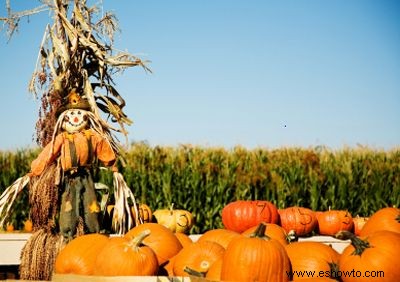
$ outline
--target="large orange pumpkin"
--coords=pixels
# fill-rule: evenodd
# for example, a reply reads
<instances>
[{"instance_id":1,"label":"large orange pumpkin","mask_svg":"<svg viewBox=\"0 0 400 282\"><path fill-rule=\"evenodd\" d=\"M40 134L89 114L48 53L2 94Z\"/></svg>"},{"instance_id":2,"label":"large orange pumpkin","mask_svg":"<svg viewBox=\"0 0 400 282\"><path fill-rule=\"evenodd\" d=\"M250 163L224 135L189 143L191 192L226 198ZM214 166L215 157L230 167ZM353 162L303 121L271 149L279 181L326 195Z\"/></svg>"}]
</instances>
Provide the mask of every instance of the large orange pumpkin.
<instances>
[{"instance_id":1,"label":"large orange pumpkin","mask_svg":"<svg viewBox=\"0 0 400 282\"><path fill-rule=\"evenodd\" d=\"M276 224L271 223L267 223L266 226L265 233L264 235L280 242L284 246L288 244L288 236L285 230L280 226ZM257 226L253 226L255 227L250 228L243 232L242 231L242 235L247 236L248 236L254 233L257 228Z\"/></svg>"},{"instance_id":2,"label":"large orange pumpkin","mask_svg":"<svg viewBox=\"0 0 400 282\"><path fill-rule=\"evenodd\" d=\"M209 241L204 241L200 242L198 241L184 248L176 255L174 259L173 270L175 276L189 276L187 272L186 273L187 268L195 271L201 273L207 273L212 264L219 259L223 257L225 250L222 246L217 243Z\"/></svg>"},{"instance_id":3,"label":"large orange pumpkin","mask_svg":"<svg viewBox=\"0 0 400 282\"><path fill-rule=\"evenodd\" d=\"M320 242L304 241L299 241L301 242L296 242L286 245L286 250L290 259L291 265L292 266L293 280L298 280L304 278L306 278L305 275L299 275L299 273L311 273L313 272L317 274L322 273L330 273L334 274L333 271L337 271L337 268L339 261L340 254L335 250L331 247L325 244Z\"/></svg>"},{"instance_id":4,"label":"large orange pumpkin","mask_svg":"<svg viewBox=\"0 0 400 282\"><path fill-rule=\"evenodd\" d=\"M318 221L318 230L321 235L326 235L333 236L340 231L352 231L354 223L351 215L348 211L344 210L329 210L320 214L317 219Z\"/></svg>"},{"instance_id":5,"label":"large orange pumpkin","mask_svg":"<svg viewBox=\"0 0 400 282\"><path fill-rule=\"evenodd\" d=\"M275 281L273 282L289 281L290 261L284 246L276 240L265 237L265 224L261 223L252 237L243 236L233 240L229 244L224 254L221 272L221 281L256 281L260 282Z\"/></svg>"},{"instance_id":6,"label":"large orange pumpkin","mask_svg":"<svg viewBox=\"0 0 400 282\"><path fill-rule=\"evenodd\" d=\"M287 207L289 208L279 210L280 220L281 225L284 230L289 233L294 231L295 235L300 236L304 236L310 234L315 228L317 224L317 220L315 214L311 209L302 207L295 206L293 207Z\"/></svg>"},{"instance_id":7,"label":"large orange pumpkin","mask_svg":"<svg viewBox=\"0 0 400 282\"><path fill-rule=\"evenodd\" d=\"M220 257L211 265L207 273L206 274L205 278L210 281L220 281L221 279L221 273L222 269L223 257Z\"/></svg>"},{"instance_id":8,"label":"large orange pumpkin","mask_svg":"<svg viewBox=\"0 0 400 282\"><path fill-rule=\"evenodd\" d=\"M96 255L97 259L96 260L94 274L102 276L147 276L156 275L158 268L158 261L155 253L150 247L141 245L144 238L150 235L150 230L145 230L137 236L133 238L123 237L112 237L100 252Z\"/></svg>"},{"instance_id":9,"label":"large orange pumpkin","mask_svg":"<svg viewBox=\"0 0 400 282\"><path fill-rule=\"evenodd\" d=\"M139 234L148 229L150 230L150 235L143 239L143 244L148 246L152 248L155 253L156 253L159 265L163 264L178 253L182 249L182 245L178 239L172 231L166 227L160 224L156 223L145 223L134 227L125 234L126 237L130 238L138 236Z\"/></svg>"},{"instance_id":10,"label":"large orange pumpkin","mask_svg":"<svg viewBox=\"0 0 400 282\"><path fill-rule=\"evenodd\" d=\"M225 206L222 211L222 221L225 228L231 230L241 233L251 227L256 226L262 222L271 223L279 223L279 216L277 208L272 202L260 200L258 201L249 201L239 200L230 203Z\"/></svg>"},{"instance_id":11,"label":"large orange pumpkin","mask_svg":"<svg viewBox=\"0 0 400 282\"><path fill-rule=\"evenodd\" d=\"M178 232L179 233L174 233L176 237L177 237L180 242L182 246L183 247L184 247L193 243L193 240L189 237L190 236L184 233Z\"/></svg>"},{"instance_id":12,"label":"large orange pumpkin","mask_svg":"<svg viewBox=\"0 0 400 282\"><path fill-rule=\"evenodd\" d=\"M234 231L226 229L212 229L207 231L203 234L201 236L198 240L199 242L206 241L210 241L218 243L226 249L229 243L234 239L241 236L242 235Z\"/></svg>"},{"instance_id":13,"label":"large orange pumpkin","mask_svg":"<svg viewBox=\"0 0 400 282\"><path fill-rule=\"evenodd\" d=\"M373 214L365 224L360 233L360 236L365 236L377 231L382 230L387 230L395 232L400 233L400 209L392 207L386 207L379 210Z\"/></svg>"},{"instance_id":14,"label":"large orange pumpkin","mask_svg":"<svg viewBox=\"0 0 400 282\"><path fill-rule=\"evenodd\" d=\"M55 265L55 273L62 274L68 274L93 275L95 262L98 254L104 247L108 243L109 239L107 236L95 233L93 234L87 234L77 237L69 242L58 254L56 258Z\"/></svg>"},{"instance_id":15,"label":"large orange pumpkin","mask_svg":"<svg viewBox=\"0 0 400 282\"><path fill-rule=\"evenodd\" d=\"M351 239L351 244L344 249L339 260L339 270L342 272L353 273L353 275L342 275L341 278L343 282L351 282L356 281L367 282L371 281L390 282L398 282L400 277L400 268L398 264L398 256L400 252L400 233L385 230L381 231L377 231L365 237L356 237L353 233L346 231L339 232L335 237L342 239Z\"/></svg>"}]
</instances>

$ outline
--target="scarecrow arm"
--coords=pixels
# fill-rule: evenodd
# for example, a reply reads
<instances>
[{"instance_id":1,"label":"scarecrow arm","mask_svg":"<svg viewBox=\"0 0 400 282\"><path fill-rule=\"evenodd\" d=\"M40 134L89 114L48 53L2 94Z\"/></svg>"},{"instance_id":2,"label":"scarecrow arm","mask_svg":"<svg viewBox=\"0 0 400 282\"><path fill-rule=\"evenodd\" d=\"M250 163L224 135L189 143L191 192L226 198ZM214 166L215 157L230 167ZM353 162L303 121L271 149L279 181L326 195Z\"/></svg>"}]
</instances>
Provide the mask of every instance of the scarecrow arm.
<instances>
[{"instance_id":1,"label":"scarecrow arm","mask_svg":"<svg viewBox=\"0 0 400 282\"><path fill-rule=\"evenodd\" d=\"M41 175L45 168L55 160L59 154L63 143L63 138L64 138L62 134L59 134L54 141L49 143L45 147L35 160L31 163L31 169L30 176L37 176Z\"/></svg>"}]
</instances>

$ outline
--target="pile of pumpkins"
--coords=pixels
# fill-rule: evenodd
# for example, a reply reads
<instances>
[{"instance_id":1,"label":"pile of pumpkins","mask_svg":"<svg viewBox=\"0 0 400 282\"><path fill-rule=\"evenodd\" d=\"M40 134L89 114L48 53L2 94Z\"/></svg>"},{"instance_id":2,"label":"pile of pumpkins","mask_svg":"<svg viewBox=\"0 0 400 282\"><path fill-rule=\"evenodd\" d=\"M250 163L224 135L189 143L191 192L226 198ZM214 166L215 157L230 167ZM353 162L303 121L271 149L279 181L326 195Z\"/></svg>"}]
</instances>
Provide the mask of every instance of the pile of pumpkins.
<instances>
[{"instance_id":1,"label":"pile of pumpkins","mask_svg":"<svg viewBox=\"0 0 400 282\"><path fill-rule=\"evenodd\" d=\"M108 236L101 234L90 234L79 236L68 243L58 254L55 265L55 274L69 274L109 276L167 276L174 277L191 276L204 281L338 281L400 281L400 268L397 264L397 256L400 251L400 209L393 207L381 208L368 219L362 218L362 228L356 229L357 217L353 218L348 212L332 210L317 212L301 207L291 207L279 210L270 201L236 201L226 205L222 211L222 221L225 228L208 230L195 240L187 234L193 222L193 216L187 211L177 210L176 216L173 209L154 212L158 222L145 222L134 227L122 236ZM352 242L340 253L323 242L290 240L297 237L308 236L312 234L323 234Z\"/></svg>"}]
</instances>

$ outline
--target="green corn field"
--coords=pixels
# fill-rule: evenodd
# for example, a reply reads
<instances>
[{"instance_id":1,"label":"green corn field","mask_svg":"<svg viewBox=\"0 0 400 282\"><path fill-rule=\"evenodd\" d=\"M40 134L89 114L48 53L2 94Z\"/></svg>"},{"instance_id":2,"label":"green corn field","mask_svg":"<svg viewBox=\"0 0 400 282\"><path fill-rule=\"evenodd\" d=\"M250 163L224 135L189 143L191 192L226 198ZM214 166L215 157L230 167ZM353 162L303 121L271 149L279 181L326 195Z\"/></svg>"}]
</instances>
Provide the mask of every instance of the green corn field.
<instances>
[{"instance_id":1,"label":"green corn field","mask_svg":"<svg viewBox=\"0 0 400 282\"><path fill-rule=\"evenodd\" d=\"M248 149L239 146L229 149L218 147L206 147L187 145L176 147L153 147L143 143L134 143L125 151L124 162L119 162L119 169L136 197L136 201L149 205L153 210L170 207L174 202L174 208L185 209L193 213L196 222L190 233L201 233L209 229L222 227L221 210L228 203L238 199L253 200L260 199L272 201L280 208L296 205L308 207L314 210L343 209L350 211L353 215L368 216L380 208L387 206L400 206L400 149L386 150L378 150L362 147L333 150L324 147L306 148L290 148L268 149L264 148ZM0 193L15 180L29 171L30 163L39 152L38 148L14 151L0 151ZM18 228L29 215L28 188L19 196L10 219ZM111 172L98 169L95 174L97 181L112 187L112 176Z\"/></svg>"}]
</instances>

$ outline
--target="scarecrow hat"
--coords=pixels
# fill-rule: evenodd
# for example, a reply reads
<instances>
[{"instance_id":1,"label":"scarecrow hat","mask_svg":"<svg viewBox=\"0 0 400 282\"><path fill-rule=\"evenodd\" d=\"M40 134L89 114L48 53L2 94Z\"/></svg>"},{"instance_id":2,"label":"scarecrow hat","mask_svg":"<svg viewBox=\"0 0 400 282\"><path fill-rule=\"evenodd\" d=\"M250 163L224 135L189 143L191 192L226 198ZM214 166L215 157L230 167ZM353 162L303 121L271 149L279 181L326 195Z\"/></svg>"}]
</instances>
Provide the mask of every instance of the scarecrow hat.
<instances>
[{"instance_id":1,"label":"scarecrow hat","mask_svg":"<svg viewBox=\"0 0 400 282\"><path fill-rule=\"evenodd\" d=\"M58 108L57 112L57 116L58 116L63 112L67 110L74 109L80 109L88 111L92 110L91 109L91 107L87 99L83 97L77 93L75 88L74 87L64 99L64 103Z\"/></svg>"}]
</instances>

